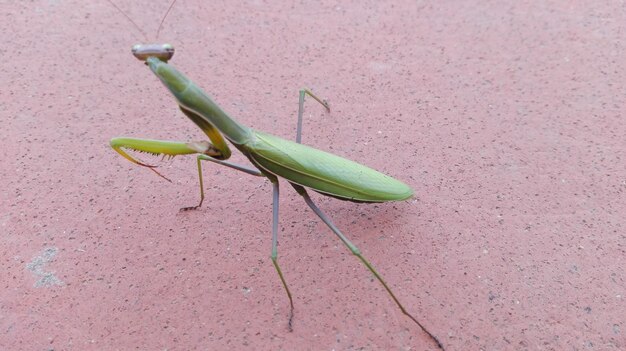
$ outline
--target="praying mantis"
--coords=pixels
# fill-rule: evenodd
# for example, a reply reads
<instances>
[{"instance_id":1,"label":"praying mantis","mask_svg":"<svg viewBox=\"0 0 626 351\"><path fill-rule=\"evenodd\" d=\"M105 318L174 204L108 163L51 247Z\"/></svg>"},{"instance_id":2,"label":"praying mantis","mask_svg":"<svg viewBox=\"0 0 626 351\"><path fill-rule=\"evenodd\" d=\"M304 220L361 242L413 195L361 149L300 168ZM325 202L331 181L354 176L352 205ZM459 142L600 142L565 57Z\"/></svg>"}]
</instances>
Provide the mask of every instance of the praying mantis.
<instances>
[{"instance_id":1,"label":"praying mantis","mask_svg":"<svg viewBox=\"0 0 626 351\"><path fill-rule=\"evenodd\" d=\"M204 200L204 188L202 172L202 161L208 161L246 173L253 176L266 178L272 183L272 225L271 260L289 300L290 305L288 327L291 332L294 313L293 298L278 261L279 178L291 185L309 207L378 280L401 311L415 323L443 350L443 344L413 316L405 308L382 277L356 246L335 226L331 220L313 201L309 195L307 189L341 200L355 202L372 203L407 200L413 196L413 191L407 184L353 161L301 144L301 138L304 100L307 95L317 101L330 113L330 105L308 89L302 89L299 94L299 107L295 142L249 128L238 122L225 112L205 93L187 77L167 62L174 56L174 46L167 44L139 44L132 48L133 55L146 64L172 94L182 112L206 134L210 141L182 142L123 137L117 137L110 140L110 146L123 157L135 164L148 168L163 178L167 179L156 170L156 166L144 162L128 154L129 150L165 156L196 155L200 189L200 201L198 205L180 209L191 210L199 208ZM248 159L252 166L238 164L227 161L232 153L226 140Z\"/></svg>"}]
</instances>

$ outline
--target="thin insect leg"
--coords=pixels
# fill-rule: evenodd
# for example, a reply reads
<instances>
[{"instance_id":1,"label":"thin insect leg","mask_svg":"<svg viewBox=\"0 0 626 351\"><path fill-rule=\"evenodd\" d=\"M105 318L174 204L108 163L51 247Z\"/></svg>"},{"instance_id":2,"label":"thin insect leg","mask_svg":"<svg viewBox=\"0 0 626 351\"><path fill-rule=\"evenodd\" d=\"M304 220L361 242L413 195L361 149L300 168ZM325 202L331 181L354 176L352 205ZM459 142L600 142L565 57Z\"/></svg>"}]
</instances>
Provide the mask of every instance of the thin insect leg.
<instances>
[{"instance_id":1,"label":"thin insect leg","mask_svg":"<svg viewBox=\"0 0 626 351\"><path fill-rule=\"evenodd\" d=\"M200 191L200 203L196 206L184 207L179 210L182 211L186 211L198 209L202 204L205 197L203 187L203 179L201 161L204 160L213 162L227 167L232 168L245 173L256 176L263 176L263 174L257 170L246 166L233 163L232 162L219 160L209 156L201 154L197 156L197 166L199 179Z\"/></svg>"},{"instance_id":2,"label":"thin insect leg","mask_svg":"<svg viewBox=\"0 0 626 351\"><path fill-rule=\"evenodd\" d=\"M198 205L197 206L193 206L180 208L179 212L180 211L187 211L196 209L200 207L201 207L205 197L203 187L203 180L202 171L201 160L200 156L202 156L203 155L199 155L197 158L197 167L199 179L200 193L200 201Z\"/></svg>"},{"instance_id":3,"label":"thin insect leg","mask_svg":"<svg viewBox=\"0 0 626 351\"><path fill-rule=\"evenodd\" d=\"M264 176L260 171L254 168L234 163L227 161L219 160L215 158L209 156L203 155L198 155L198 159L209 161L231 168L235 169L248 174L255 176Z\"/></svg>"},{"instance_id":4,"label":"thin insect leg","mask_svg":"<svg viewBox=\"0 0 626 351\"><path fill-rule=\"evenodd\" d=\"M304 104L305 94L307 94L313 98L321 104L326 108L328 112L330 112L330 108L327 102L321 99L316 96L308 89L305 88L300 90L299 95L299 103L298 116L297 129L296 142L301 144L301 140L302 122L303 118Z\"/></svg>"},{"instance_id":5,"label":"thin insect leg","mask_svg":"<svg viewBox=\"0 0 626 351\"><path fill-rule=\"evenodd\" d=\"M279 196L279 185L277 177L269 177L270 181L272 182L273 190L273 207L272 230L272 247L271 258L274 266L278 274L289 299L290 305L290 312L288 322L288 327L289 331L293 331L292 324L293 317L294 313L294 306L292 296L277 260L278 231Z\"/></svg>"},{"instance_id":6,"label":"thin insect leg","mask_svg":"<svg viewBox=\"0 0 626 351\"><path fill-rule=\"evenodd\" d=\"M331 229L350 250L354 255L358 257L383 286L388 293L403 313L416 323L437 345L441 350L445 350L441 342L420 323L417 319L407 312L403 305L399 301L395 295L384 281L380 275L369 262L362 255L359 249L346 237L343 234L332 222L313 202L306 191L303 187L292 183L290 183L303 198L307 204L324 223Z\"/></svg>"}]
</instances>

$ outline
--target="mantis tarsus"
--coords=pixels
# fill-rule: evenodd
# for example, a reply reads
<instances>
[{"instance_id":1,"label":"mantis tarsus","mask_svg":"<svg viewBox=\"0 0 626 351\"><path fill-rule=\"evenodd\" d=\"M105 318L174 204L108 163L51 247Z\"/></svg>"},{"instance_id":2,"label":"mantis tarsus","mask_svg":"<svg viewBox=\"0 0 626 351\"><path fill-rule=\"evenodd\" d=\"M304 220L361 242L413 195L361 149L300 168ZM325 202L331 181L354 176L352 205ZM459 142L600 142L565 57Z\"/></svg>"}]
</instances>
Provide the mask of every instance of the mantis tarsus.
<instances>
[{"instance_id":1,"label":"mantis tarsus","mask_svg":"<svg viewBox=\"0 0 626 351\"><path fill-rule=\"evenodd\" d=\"M350 160L301 144L302 119L304 98L308 95L320 103L330 112L329 105L306 88L300 91L296 143L272 135L251 129L237 122L226 113L207 95L184 75L167 63L174 55L174 48L168 44L152 44L148 45L135 45L132 50L134 56L145 63L171 92L183 113L199 127L211 141L187 142L178 142L132 138L114 138L109 142L112 148L131 162L149 168L161 176L153 166L142 162L128 154L125 150L131 150L166 156L196 154L201 196L200 203L196 206L180 209L188 210L200 207L204 199L201 161L210 161L255 176L268 178L272 184L273 194L272 244L271 259L289 299L290 307L288 326L292 331L294 305L291 293L277 259L279 196L279 178L286 180L304 200L307 205L369 270L382 285L401 311L414 322L443 350L441 342L407 311L380 275L352 242L343 234L311 199L306 188L341 200L372 203L405 200L413 196L413 190L404 183ZM225 139L247 157L253 167L228 162L231 151Z\"/></svg>"}]
</instances>

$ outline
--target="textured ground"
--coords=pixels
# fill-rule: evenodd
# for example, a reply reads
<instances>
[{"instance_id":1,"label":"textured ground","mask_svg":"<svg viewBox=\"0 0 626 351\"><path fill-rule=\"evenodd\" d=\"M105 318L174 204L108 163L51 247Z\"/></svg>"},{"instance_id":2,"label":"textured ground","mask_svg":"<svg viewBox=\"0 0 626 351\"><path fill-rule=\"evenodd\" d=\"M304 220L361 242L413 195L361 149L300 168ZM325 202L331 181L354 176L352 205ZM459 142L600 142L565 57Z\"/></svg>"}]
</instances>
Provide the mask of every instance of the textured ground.
<instances>
[{"instance_id":1,"label":"textured ground","mask_svg":"<svg viewBox=\"0 0 626 351\"><path fill-rule=\"evenodd\" d=\"M244 124L288 138L295 134L298 89L306 85L331 102L331 113L308 101L303 142L368 165L409 183L416 191L415 199L400 203L361 205L313 196L384 275L401 300L451 350L626 350L626 137L626 48L626 8L623 1L433 1L274 2L178 0L159 37L178 48L172 63L206 89L223 107ZM287 300L270 260L271 185L266 181L209 164L205 169L208 202L200 211L179 213L177 208L195 204L198 199L195 159L180 157L160 169L175 182L169 183L119 157L108 146L109 138L122 135L180 140L201 139L203 134L179 112L161 83L128 52L143 36L106 1L3 1L1 14L0 163L0 350L184 350L193 349L306 350L434 350L433 343L396 308L376 281L313 214L290 188L283 185L279 257L295 297L296 313L293 333L286 330ZM153 38L168 1L119 1L119 5Z\"/></svg>"}]
</instances>

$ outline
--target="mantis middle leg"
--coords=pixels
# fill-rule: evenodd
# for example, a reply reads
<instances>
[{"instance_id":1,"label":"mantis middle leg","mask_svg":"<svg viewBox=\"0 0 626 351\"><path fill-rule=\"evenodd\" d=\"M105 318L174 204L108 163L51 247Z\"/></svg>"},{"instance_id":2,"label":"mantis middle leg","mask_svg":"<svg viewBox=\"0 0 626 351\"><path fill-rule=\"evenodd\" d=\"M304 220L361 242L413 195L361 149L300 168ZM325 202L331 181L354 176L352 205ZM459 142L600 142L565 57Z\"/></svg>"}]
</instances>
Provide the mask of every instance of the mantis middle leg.
<instances>
[{"instance_id":1,"label":"mantis middle leg","mask_svg":"<svg viewBox=\"0 0 626 351\"><path fill-rule=\"evenodd\" d=\"M271 256L272 262L278 274L289 299L290 305L290 310L288 324L289 331L293 331L292 323L294 312L294 306L292 296L277 260L278 252L277 254L278 236L278 225L279 203L279 183L277 177L271 174L268 178L269 178L272 183L273 189L273 200L272 233L272 247Z\"/></svg>"},{"instance_id":2,"label":"mantis middle leg","mask_svg":"<svg viewBox=\"0 0 626 351\"><path fill-rule=\"evenodd\" d=\"M264 176L261 172L256 169L247 166L241 165L227 161L220 160L213 157L202 154L197 156L197 165L199 181L200 191L200 201L197 206L184 207L179 210L184 211L193 210L201 207L205 197L204 192L203 179L201 161L208 161L212 162L231 168L235 169L254 176Z\"/></svg>"}]
</instances>

